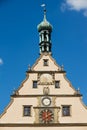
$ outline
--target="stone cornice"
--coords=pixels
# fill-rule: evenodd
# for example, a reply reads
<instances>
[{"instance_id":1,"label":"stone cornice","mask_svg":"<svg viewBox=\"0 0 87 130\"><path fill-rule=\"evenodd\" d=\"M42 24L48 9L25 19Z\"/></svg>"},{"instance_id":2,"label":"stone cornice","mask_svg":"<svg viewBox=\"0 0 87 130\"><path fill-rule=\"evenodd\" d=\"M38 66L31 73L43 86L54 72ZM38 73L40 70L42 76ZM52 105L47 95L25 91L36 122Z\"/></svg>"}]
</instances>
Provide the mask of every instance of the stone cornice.
<instances>
[{"instance_id":1,"label":"stone cornice","mask_svg":"<svg viewBox=\"0 0 87 130\"><path fill-rule=\"evenodd\" d=\"M51 108L54 109L52 108L56 109L60 109L60 107L55 107L57 106L51 107L41 107L37 106L39 107L32 107L36 109L40 109L47 108L45 109L50 108Z\"/></svg>"},{"instance_id":2,"label":"stone cornice","mask_svg":"<svg viewBox=\"0 0 87 130\"><path fill-rule=\"evenodd\" d=\"M86 127L87 125L87 123L59 123L45 124L34 124L36 123L32 124L25 123L27 124L23 123L0 123L0 127Z\"/></svg>"},{"instance_id":3,"label":"stone cornice","mask_svg":"<svg viewBox=\"0 0 87 130\"><path fill-rule=\"evenodd\" d=\"M64 71L57 70L59 71L39 71L29 70L25 72L28 73L66 73L66 71L62 70Z\"/></svg>"},{"instance_id":4,"label":"stone cornice","mask_svg":"<svg viewBox=\"0 0 87 130\"><path fill-rule=\"evenodd\" d=\"M30 97L36 97L34 98L38 97L47 96L51 97L49 96L54 97L82 97L82 95L80 94L77 94L73 95L11 95L11 97L16 98L23 98L27 97L25 98Z\"/></svg>"}]
</instances>

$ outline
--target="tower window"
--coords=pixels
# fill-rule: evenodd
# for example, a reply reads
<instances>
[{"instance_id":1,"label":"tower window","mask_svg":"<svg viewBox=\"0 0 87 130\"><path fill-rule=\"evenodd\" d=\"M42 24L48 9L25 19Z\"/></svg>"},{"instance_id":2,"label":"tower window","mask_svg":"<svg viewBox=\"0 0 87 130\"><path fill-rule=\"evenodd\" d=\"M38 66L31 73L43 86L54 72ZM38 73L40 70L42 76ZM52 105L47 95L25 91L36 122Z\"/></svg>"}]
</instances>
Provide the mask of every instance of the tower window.
<instances>
[{"instance_id":1,"label":"tower window","mask_svg":"<svg viewBox=\"0 0 87 130\"><path fill-rule=\"evenodd\" d=\"M64 106L66 105L62 106L62 116L70 116L70 105Z\"/></svg>"},{"instance_id":2,"label":"tower window","mask_svg":"<svg viewBox=\"0 0 87 130\"><path fill-rule=\"evenodd\" d=\"M33 81L33 88L37 88L37 81Z\"/></svg>"},{"instance_id":3,"label":"tower window","mask_svg":"<svg viewBox=\"0 0 87 130\"><path fill-rule=\"evenodd\" d=\"M55 81L55 88L60 88L60 81Z\"/></svg>"},{"instance_id":4,"label":"tower window","mask_svg":"<svg viewBox=\"0 0 87 130\"><path fill-rule=\"evenodd\" d=\"M31 106L24 106L23 111L23 116L31 116Z\"/></svg>"},{"instance_id":5,"label":"tower window","mask_svg":"<svg viewBox=\"0 0 87 130\"><path fill-rule=\"evenodd\" d=\"M48 66L48 59L44 59L43 61L43 65L46 66Z\"/></svg>"},{"instance_id":6,"label":"tower window","mask_svg":"<svg viewBox=\"0 0 87 130\"><path fill-rule=\"evenodd\" d=\"M46 31L45 33L44 31L44 40L47 41Z\"/></svg>"}]
</instances>

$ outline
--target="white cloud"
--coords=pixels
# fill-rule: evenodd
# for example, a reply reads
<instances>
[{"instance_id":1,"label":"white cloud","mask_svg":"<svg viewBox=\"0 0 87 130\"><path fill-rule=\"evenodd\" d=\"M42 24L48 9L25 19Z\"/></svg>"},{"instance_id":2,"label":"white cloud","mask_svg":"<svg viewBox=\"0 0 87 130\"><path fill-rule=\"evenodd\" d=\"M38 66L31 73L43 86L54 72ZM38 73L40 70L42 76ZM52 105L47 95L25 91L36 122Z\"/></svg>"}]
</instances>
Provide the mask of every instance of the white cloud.
<instances>
[{"instance_id":1,"label":"white cloud","mask_svg":"<svg viewBox=\"0 0 87 130\"><path fill-rule=\"evenodd\" d=\"M64 0L64 2L63 2L61 7L62 11L66 9L71 10L79 11L83 11L83 15L86 16L87 16L87 0Z\"/></svg>"},{"instance_id":2,"label":"white cloud","mask_svg":"<svg viewBox=\"0 0 87 130\"><path fill-rule=\"evenodd\" d=\"M87 9L87 0L66 0L66 3L71 10L75 10L79 11L83 9Z\"/></svg>"},{"instance_id":3,"label":"white cloud","mask_svg":"<svg viewBox=\"0 0 87 130\"><path fill-rule=\"evenodd\" d=\"M3 63L3 61L0 57L0 65L4 64Z\"/></svg>"}]
</instances>

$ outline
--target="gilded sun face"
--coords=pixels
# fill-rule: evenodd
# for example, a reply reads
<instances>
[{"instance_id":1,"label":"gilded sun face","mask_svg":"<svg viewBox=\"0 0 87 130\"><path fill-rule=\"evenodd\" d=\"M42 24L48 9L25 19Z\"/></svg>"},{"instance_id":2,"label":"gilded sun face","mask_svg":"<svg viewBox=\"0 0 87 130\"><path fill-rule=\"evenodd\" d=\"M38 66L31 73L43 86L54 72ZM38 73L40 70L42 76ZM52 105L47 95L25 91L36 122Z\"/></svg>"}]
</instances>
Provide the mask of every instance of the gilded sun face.
<instances>
[{"instance_id":1,"label":"gilded sun face","mask_svg":"<svg viewBox=\"0 0 87 130\"><path fill-rule=\"evenodd\" d=\"M41 74L40 81L42 84L51 84L53 81L53 79L51 75L49 74L43 74L42 76Z\"/></svg>"}]
</instances>

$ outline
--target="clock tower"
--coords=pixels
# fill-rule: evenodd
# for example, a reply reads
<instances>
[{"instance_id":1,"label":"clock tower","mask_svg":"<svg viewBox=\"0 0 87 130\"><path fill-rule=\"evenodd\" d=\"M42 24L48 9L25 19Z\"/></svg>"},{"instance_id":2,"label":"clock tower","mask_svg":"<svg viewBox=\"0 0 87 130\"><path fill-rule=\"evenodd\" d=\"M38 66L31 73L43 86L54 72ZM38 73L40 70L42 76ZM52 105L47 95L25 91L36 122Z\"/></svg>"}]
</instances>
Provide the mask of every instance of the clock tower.
<instances>
[{"instance_id":1,"label":"clock tower","mask_svg":"<svg viewBox=\"0 0 87 130\"><path fill-rule=\"evenodd\" d=\"M46 8L44 8L44 16L43 20L37 27L39 34L39 47L40 53L39 58L38 58L33 66L28 68L26 72L26 78L21 84L18 88L11 96L11 100L9 104L5 109L3 113L0 116L0 130L28 130L30 129L35 130L48 130L46 129L55 130L87 130L87 106L84 105L82 101L82 94L80 94L79 90L75 89L67 78L66 76L66 72L62 67L58 65L52 56L52 44L51 40L52 26L48 21L46 17Z\"/></svg>"}]
</instances>

